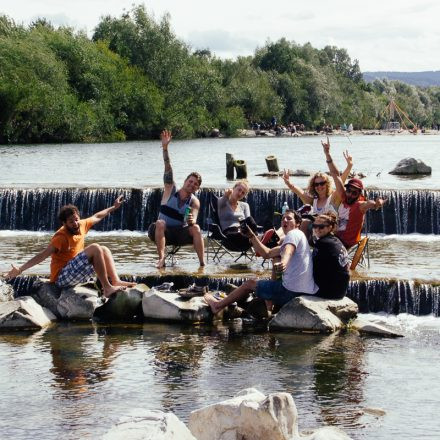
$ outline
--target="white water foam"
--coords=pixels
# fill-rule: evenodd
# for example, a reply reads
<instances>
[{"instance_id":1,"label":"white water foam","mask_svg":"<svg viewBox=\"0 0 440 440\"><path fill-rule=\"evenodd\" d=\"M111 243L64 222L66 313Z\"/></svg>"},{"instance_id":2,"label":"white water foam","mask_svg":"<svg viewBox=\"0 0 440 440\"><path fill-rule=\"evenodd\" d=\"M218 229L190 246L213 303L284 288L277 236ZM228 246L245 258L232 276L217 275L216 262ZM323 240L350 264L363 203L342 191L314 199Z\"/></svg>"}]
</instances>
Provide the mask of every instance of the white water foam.
<instances>
[{"instance_id":1,"label":"white water foam","mask_svg":"<svg viewBox=\"0 0 440 440\"><path fill-rule=\"evenodd\" d=\"M146 237L147 233L140 231L121 230L107 231L100 231L90 230L87 235L90 237ZM0 238L17 237L23 236L30 237L40 237L49 236L53 235L55 231L40 231L18 230L0 230Z\"/></svg>"},{"instance_id":2,"label":"white water foam","mask_svg":"<svg viewBox=\"0 0 440 440\"><path fill-rule=\"evenodd\" d=\"M397 315L387 314L384 311L379 313L359 314L359 317L370 322L389 326L405 334L412 333L417 333L424 330L432 330L440 334L440 318L431 314L429 315L418 316L405 313L401 313Z\"/></svg>"},{"instance_id":3,"label":"white water foam","mask_svg":"<svg viewBox=\"0 0 440 440\"><path fill-rule=\"evenodd\" d=\"M389 241L412 242L423 242L425 243L440 242L440 235L428 234L413 233L411 234L388 234L390 235L382 234L369 234L370 239L380 241Z\"/></svg>"}]
</instances>

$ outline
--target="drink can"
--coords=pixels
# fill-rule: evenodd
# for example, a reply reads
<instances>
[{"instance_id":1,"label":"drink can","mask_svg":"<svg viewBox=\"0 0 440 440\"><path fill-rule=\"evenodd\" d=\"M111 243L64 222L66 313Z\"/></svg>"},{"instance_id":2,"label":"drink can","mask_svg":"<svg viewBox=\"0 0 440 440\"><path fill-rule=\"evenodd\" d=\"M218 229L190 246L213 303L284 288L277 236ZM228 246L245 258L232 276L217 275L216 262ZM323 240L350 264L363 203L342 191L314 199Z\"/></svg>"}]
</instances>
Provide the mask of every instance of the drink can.
<instances>
[{"instance_id":1,"label":"drink can","mask_svg":"<svg viewBox=\"0 0 440 440\"><path fill-rule=\"evenodd\" d=\"M273 264L274 271L276 279L277 280L282 280L283 272L282 262L278 262Z\"/></svg>"}]
</instances>

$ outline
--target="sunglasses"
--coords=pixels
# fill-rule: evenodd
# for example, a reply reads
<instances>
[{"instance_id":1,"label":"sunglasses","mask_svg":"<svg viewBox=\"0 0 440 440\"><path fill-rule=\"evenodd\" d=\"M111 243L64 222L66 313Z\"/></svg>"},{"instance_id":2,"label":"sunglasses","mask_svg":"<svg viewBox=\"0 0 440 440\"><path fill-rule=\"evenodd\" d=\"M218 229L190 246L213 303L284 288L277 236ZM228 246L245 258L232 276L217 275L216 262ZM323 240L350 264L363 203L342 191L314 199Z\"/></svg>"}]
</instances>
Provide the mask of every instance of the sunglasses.
<instances>
[{"instance_id":1,"label":"sunglasses","mask_svg":"<svg viewBox=\"0 0 440 440\"><path fill-rule=\"evenodd\" d=\"M314 182L314 185L315 187L322 186L326 185L326 181L320 181L318 182Z\"/></svg>"},{"instance_id":2,"label":"sunglasses","mask_svg":"<svg viewBox=\"0 0 440 440\"><path fill-rule=\"evenodd\" d=\"M360 195L360 191L357 189L349 187L346 188L346 193L349 194L353 194L354 196L359 195Z\"/></svg>"},{"instance_id":3,"label":"sunglasses","mask_svg":"<svg viewBox=\"0 0 440 440\"><path fill-rule=\"evenodd\" d=\"M319 224L313 223L312 226L312 228L316 229L320 229L321 230L325 228L325 227L329 227L331 225L327 224Z\"/></svg>"}]
</instances>

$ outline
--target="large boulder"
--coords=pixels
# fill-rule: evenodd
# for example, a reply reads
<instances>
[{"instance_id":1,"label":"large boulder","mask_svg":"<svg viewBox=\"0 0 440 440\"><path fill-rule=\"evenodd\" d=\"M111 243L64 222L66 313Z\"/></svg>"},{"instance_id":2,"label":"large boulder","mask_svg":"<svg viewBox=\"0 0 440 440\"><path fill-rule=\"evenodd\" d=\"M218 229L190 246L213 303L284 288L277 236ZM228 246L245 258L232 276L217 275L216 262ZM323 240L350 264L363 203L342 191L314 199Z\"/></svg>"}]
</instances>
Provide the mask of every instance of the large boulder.
<instances>
[{"instance_id":1,"label":"large boulder","mask_svg":"<svg viewBox=\"0 0 440 440\"><path fill-rule=\"evenodd\" d=\"M419 160L412 158L405 158L398 162L394 169L388 173L390 174L397 175L415 175L419 174L426 175L432 173L432 168L428 166L423 162Z\"/></svg>"},{"instance_id":2,"label":"large boulder","mask_svg":"<svg viewBox=\"0 0 440 440\"><path fill-rule=\"evenodd\" d=\"M301 296L293 299L283 306L275 316L269 323L269 329L280 329L302 331L310 331L324 333L331 333L344 327L346 322L356 317L358 310L358 305L346 297L339 300L330 300L314 296Z\"/></svg>"},{"instance_id":3,"label":"large boulder","mask_svg":"<svg viewBox=\"0 0 440 440\"><path fill-rule=\"evenodd\" d=\"M2 302L13 301L14 299L14 290L12 286L6 283L2 280L0 278L0 303Z\"/></svg>"},{"instance_id":4,"label":"large boulder","mask_svg":"<svg viewBox=\"0 0 440 440\"><path fill-rule=\"evenodd\" d=\"M142 303L143 314L145 318L174 321L186 321L190 322L201 321L211 321L213 316L210 308L205 302L203 297L195 297L188 299L182 298L179 294L172 292L161 292L153 288L143 294Z\"/></svg>"},{"instance_id":5,"label":"large boulder","mask_svg":"<svg viewBox=\"0 0 440 440\"><path fill-rule=\"evenodd\" d=\"M102 440L118 440L122 439L127 440L197 440L183 423L172 413L166 413L159 411L135 409L129 415L122 417L118 424L111 428L102 438Z\"/></svg>"},{"instance_id":6,"label":"large boulder","mask_svg":"<svg viewBox=\"0 0 440 440\"><path fill-rule=\"evenodd\" d=\"M98 291L89 287L81 285L78 285L73 287L60 290L62 291L57 303L57 311L60 317L64 319L73 319L84 320L92 318L96 308L102 305L103 302L99 295Z\"/></svg>"},{"instance_id":7,"label":"large boulder","mask_svg":"<svg viewBox=\"0 0 440 440\"><path fill-rule=\"evenodd\" d=\"M47 309L42 307L30 296L23 296L16 300L2 303L0 303L0 329L41 329L51 324L51 322L56 320L56 316Z\"/></svg>"},{"instance_id":8,"label":"large boulder","mask_svg":"<svg viewBox=\"0 0 440 440\"><path fill-rule=\"evenodd\" d=\"M188 427L197 440L238 440L242 439L263 440L291 440L298 437L297 410L292 396L288 393L276 393L266 396L257 390L251 388L242 391L234 398L193 411L190 415Z\"/></svg>"},{"instance_id":9,"label":"large boulder","mask_svg":"<svg viewBox=\"0 0 440 440\"><path fill-rule=\"evenodd\" d=\"M111 322L110 321L128 322L129 321L138 320L143 317L142 304L142 294L150 289L144 284L139 284L134 287L126 290L117 292L111 296L104 304L96 309L93 316L101 321Z\"/></svg>"}]
</instances>

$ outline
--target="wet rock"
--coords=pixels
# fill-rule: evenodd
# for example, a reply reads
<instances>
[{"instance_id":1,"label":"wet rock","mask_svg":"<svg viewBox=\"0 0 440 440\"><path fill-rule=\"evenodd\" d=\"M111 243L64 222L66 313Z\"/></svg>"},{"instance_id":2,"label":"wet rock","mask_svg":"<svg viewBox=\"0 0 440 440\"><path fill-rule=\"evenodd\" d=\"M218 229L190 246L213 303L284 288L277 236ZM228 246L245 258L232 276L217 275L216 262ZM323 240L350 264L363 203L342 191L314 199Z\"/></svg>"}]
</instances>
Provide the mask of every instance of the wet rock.
<instances>
[{"instance_id":1,"label":"wet rock","mask_svg":"<svg viewBox=\"0 0 440 440\"><path fill-rule=\"evenodd\" d=\"M0 329L41 329L51 324L51 322L56 320L56 316L47 309L42 307L30 296L23 296L16 300L0 303Z\"/></svg>"},{"instance_id":2,"label":"wet rock","mask_svg":"<svg viewBox=\"0 0 440 440\"><path fill-rule=\"evenodd\" d=\"M282 307L273 319L269 323L269 329L279 329L303 331L310 331L324 333L330 333L335 331L344 327L346 321L355 318L358 312L358 306L353 301L346 297L339 300L329 300L314 296L301 296L293 299Z\"/></svg>"},{"instance_id":3,"label":"wet rock","mask_svg":"<svg viewBox=\"0 0 440 440\"><path fill-rule=\"evenodd\" d=\"M61 294L61 289L57 287L54 283L51 283L47 280L42 279L35 282L33 286L33 291L32 296L36 301L40 305L49 309L53 314L59 318L62 318L57 308L59 299Z\"/></svg>"},{"instance_id":4,"label":"wet rock","mask_svg":"<svg viewBox=\"0 0 440 440\"><path fill-rule=\"evenodd\" d=\"M415 175L419 174L426 175L432 173L432 168L426 165L423 161L412 158L405 158L398 162L396 166L393 170L389 172L389 174L398 175Z\"/></svg>"},{"instance_id":5,"label":"wet rock","mask_svg":"<svg viewBox=\"0 0 440 440\"><path fill-rule=\"evenodd\" d=\"M193 435L199 440L236 440L241 439L264 440L291 440L298 437L297 410L292 396L288 393L274 393L267 396L255 389L251 388L242 391L234 398L193 411L190 415L188 427Z\"/></svg>"},{"instance_id":6,"label":"wet rock","mask_svg":"<svg viewBox=\"0 0 440 440\"><path fill-rule=\"evenodd\" d=\"M142 294L150 289L144 284L139 284L132 288L122 291L117 292L111 296L103 305L97 308L94 313L94 318L98 318L99 320L108 322L113 321L127 322L140 319L143 315L142 308Z\"/></svg>"},{"instance_id":7,"label":"wet rock","mask_svg":"<svg viewBox=\"0 0 440 440\"><path fill-rule=\"evenodd\" d=\"M14 300L14 291L12 286L6 283L2 280L0 278L0 303Z\"/></svg>"},{"instance_id":8,"label":"wet rock","mask_svg":"<svg viewBox=\"0 0 440 440\"><path fill-rule=\"evenodd\" d=\"M96 308L102 305L102 301L97 290L82 285L78 285L73 287L61 290L61 294L57 303L57 310L60 317L66 319L91 319Z\"/></svg>"},{"instance_id":9,"label":"wet rock","mask_svg":"<svg viewBox=\"0 0 440 440\"><path fill-rule=\"evenodd\" d=\"M212 320L213 315L208 305L204 302L203 297L194 297L190 299L182 299L177 293L171 292L160 292L153 288L143 294L142 303L143 314L145 318L175 321L186 321L190 322L201 321L208 321Z\"/></svg>"},{"instance_id":10,"label":"wet rock","mask_svg":"<svg viewBox=\"0 0 440 440\"><path fill-rule=\"evenodd\" d=\"M358 317L350 323L350 328L358 331L362 334L369 334L378 336L391 337L403 337L404 335L382 324L371 322Z\"/></svg>"},{"instance_id":11,"label":"wet rock","mask_svg":"<svg viewBox=\"0 0 440 440\"><path fill-rule=\"evenodd\" d=\"M166 413L159 411L137 409L132 411L129 415L125 416L102 437L102 440L118 440L122 439L127 440L197 440L183 423L172 413Z\"/></svg>"}]
</instances>

